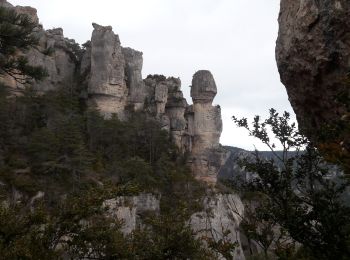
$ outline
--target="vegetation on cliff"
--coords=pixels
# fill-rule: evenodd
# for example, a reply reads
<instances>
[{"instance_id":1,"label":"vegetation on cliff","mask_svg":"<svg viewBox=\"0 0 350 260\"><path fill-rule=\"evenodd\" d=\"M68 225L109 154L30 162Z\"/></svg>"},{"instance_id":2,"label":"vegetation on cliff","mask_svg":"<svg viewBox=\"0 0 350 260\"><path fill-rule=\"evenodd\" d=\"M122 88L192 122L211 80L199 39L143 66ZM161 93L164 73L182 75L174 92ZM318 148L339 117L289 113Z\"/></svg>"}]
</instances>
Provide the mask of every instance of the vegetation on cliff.
<instances>
[{"instance_id":1,"label":"vegetation on cliff","mask_svg":"<svg viewBox=\"0 0 350 260\"><path fill-rule=\"evenodd\" d=\"M39 66L30 66L26 57L22 54L30 47L36 46L38 40L32 33L37 24L32 21L27 15L19 14L13 10L8 8L0 7L0 73L9 75L21 83L25 83L29 79L35 79L39 80L43 78L47 75L45 69Z\"/></svg>"},{"instance_id":2,"label":"vegetation on cliff","mask_svg":"<svg viewBox=\"0 0 350 260\"><path fill-rule=\"evenodd\" d=\"M193 178L182 157L172 143L167 132L163 131L156 121L141 113L135 113L128 122L121 122L115 117L106 120L95 110L87 110L73 87L38 95L32 89L27 89L22 96L12 97L6 95L6 87L1 86L0 115L3 123L0 132L1 157L0 164L0 177L3 203L1 207L0 240L0 251L6 252L5 259L22 257L34 259L61 258L63 253L78 258L88 254L105 259L128 258L139 255L141 259L163 259L168 255L192 257L197 254L203 256L201 244L194 238L194 233L184 224L190 215L200 209L203 188ZM123 236L120 230L121 223L105 214L107 209L102 208L103 201L118 196L139 194L141 191L162 194L160 215L145 216L145 223L154 228L137 230L129 236ZM41 198L33 199L39 191L46 195Z\"/></svg>"},{"instance_id":3,"label":"vegetation on cliff","mask_svg":"<svg viewBox=\"0 0 350 260\"><path fill-rule=\"evenodd\" d=\"M251 128L246 118L238 119L233 117L236 124L248 130L249 134L259 139L270 148L276 158L267 160L256 151L253 157L246 158L240 161L241 166L255 175L248 181L238 181L234 185L250 203L251 208L247 210L242 226L249 239L258 241L264 250L266 258L270 250L274 251L279 258L308 259L330 259L334 257L338 259L348 259L350 255L350 212L349 201L345 200L349 186L349 181L341 176L340 169L335 166L330 166L322 157L319 151L306 137L301 134L294 123L290 123L290 115L286 112L281 116L272 108L269 117L262 121L260 117L256 115ZM269 134L269 130L284 149L281 153L276 153L274 144ZM295 241L302 246L295 255L294 250L298 247Z\"/></svg>"}]
</instances>

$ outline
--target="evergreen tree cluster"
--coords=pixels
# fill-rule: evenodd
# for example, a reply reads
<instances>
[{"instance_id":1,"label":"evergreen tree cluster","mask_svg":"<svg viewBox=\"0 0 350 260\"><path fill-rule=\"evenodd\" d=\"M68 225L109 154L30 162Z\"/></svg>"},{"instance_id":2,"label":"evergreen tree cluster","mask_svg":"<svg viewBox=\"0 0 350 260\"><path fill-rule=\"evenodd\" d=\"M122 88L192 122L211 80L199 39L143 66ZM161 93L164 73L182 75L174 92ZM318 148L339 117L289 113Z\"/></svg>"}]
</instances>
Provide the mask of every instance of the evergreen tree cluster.
<instances>
[{"instance_id":1,"label":"evergreen tree cluster","mask_svg":"<svg viewBox=\"0 0 350 260\"><path fill-rule=\"evenodd\" d=\"M28 64L28 61L24 54L30 47L35 47L39 41L32 32L37 25L30 17L24 14L18 14L15 10L10 8L0 7L0 74L6 74L12 77L17 81L24 84L30 79L34 79L39 80L44 78L47 74L46 69L39 66L32 66Z\"/></svg>"},{"instance_id":2,"label":"evergreen tree cluster","mask_svg":"<svg viewBox=\"0 0 350 260\"><path fill-rule=\"evenodd\" d=\"M5 86L1 86L0 107L0 116L3 123L0 132L0 176L3 204L0 211L0 251L5 253L0 258L5 259L25 258L30 259L61 259L65 254L74 259L90 256L95 259L164 259L171 256L182 258L195 257L202 258L209 254L195 238L193 233L186 223L191 214L201 209L201 199L204 194L204 188L194 180L185 163L185 159L174 146L167 132L161 130L158 122L141 113L133 113L129 121L122 122L115 116L105 120L96 109L87 109L74 87L69 87L39 95L32 89L26 89L21 96L14 97L8 94ZM143 192L150 192L161 197L161 213L143 217L147 228L139 228L126 237L120 231L121 223L105 214L107 209L102 207L104 200L120 196L137 195ZM39 191L44 192L44 197L33 202L32 199Z\"/></svg>"},{"instance_id":3,"label":"evergreen tree cluster","mask_svg":"<svg viewBox=\"0 0 350 260\"><path fill-rule=\"evenodd\" d=\"M46 76L45 68L29 65L24 53L30 48L35 48L38 41L33 30L38 25L27 16L16 12L12 9L0 7L0 76L9 76L27 86L23 92L14 96L4 84L0 85L0 259L185 259L212 259L213 255L204 248L186 222L193 212L201 209L201 199L204 193L203 187L194 179L185 163L185 159L174 146L167 132L162 131L158 122L143 113L131 113L130 120L122 122L114 115L109 119L104 119L96 109L86 107L85 101L80 98L80 91L85 87L80 84L65 87L43 94L39 94L27 84L29 79L41 80ZM141 217L144 224L128 235L121 233L122 222L108 214L108 208L103 205L105 200L122 196L138 195L142 192L149 192L160 198L161 210ZM79 60L81 48L74 42L69 42Z\"/></svg>"}]
</instances>

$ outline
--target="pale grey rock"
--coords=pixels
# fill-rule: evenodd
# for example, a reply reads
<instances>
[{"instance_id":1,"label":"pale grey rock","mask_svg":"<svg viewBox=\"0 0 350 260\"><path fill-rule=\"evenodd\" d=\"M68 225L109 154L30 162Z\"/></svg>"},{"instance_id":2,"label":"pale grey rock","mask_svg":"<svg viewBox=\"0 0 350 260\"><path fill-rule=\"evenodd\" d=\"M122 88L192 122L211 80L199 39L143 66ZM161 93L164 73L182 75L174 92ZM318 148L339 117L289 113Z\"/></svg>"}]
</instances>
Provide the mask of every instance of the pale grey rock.
<instances>
[{"instance_id":1,"label":"pale grey rock","mask_svg":"<svg viewBox=\"0 0 350 260\"><path fill-rule=\"evenodd\" d=\"M34 82L33 87L39 91L44 92L62 87L63 86L75 84L76 79L75 77L75 73L77 66L77 61L75 58L73 51L70 46L70 41L64 37L62 27L45 31L38 31L37 34L39 37L39 48L31 49L25 54L30 64L34 66L41 66L47 70L49 76L42 80L43 81Z\"/></svg>"},{"instance_id":2,"label":"pale grey rock","mask_svg":"<svg viewBox=\"0 0 350 260\"><path fill-rule=\"evenodd\" d=\"M207 103L208 102L212 102L217 93L217 89L216 84L212 75L210 71L206 70L201 70L196 72L193 76L191 90L191 96L193 100L193 102L203 102Z\"/></svg>"},{"instance_id":3,"label":"pale grey rock","mask_svg":"<svg viewBox=\"0 0 350 260\"><path fill-rule=\"evenodd\" d=\"M16 6L15 8L16 12L20 14L24 14L30 17L31 21L37 24L39 24L39 19L37 15L37 10L35 8L28 6ZM6 8L6 3L5 6ZM9 7L8 5L7 7Z\"/></svg>"},{"instance_id":4,"label":"pale grey rock","mask_svg":"<svg viewBox=\"0 0 350 260\"><path fill-rule=\"evenodd\" d=\"M209 103L193 103L194 118L193 127L194 136L196 140L197 149L202 150L208 148L214 148L218 147L220 137L222 130L221 108L218 106L213 106Z\"/></svg>"},{"instance_id":5,"label":"pale grey rock","mask_svg":"<svg viewBox=\"0 0 350 260\"><path fill-rule=\"evenodd\" d=\"M165 83L161 82L161 83L156 85L155 90L155 95L156 109L156 113L157 115L161 115L165 114L165 108L168 97L168 87Z\"/></svg>"},{"instance_id":6,"label":"pale grey rock","mask_svg":"<svg viewBox=\"0 0 350 260\"><path fill-rule=\"evenodd\" d=\"M325 0L321 1L311 0L282 0L279 18L279 33L276 48L276 59L282 82L285 86L292 106L296 114L300 126L305 129L312 128L308 133L311 138L325 123L341 118L347 109L335 99L340 92L349 93L349 87L345 83L345 79L349 76L350 62L350 21L349 17L350 7L350 0Z\"/></svg>"},{"instance_id":7,"label":"pale grey rock","mask_svg":"<svg viewBox=\"0 0 350 260\"><path fill-rule=\"evenodd\" d=\"M212 106L212 102L217 92L216 84L210 71L204 70L197 71L193 77L191 92L194 105L189 106L181 90L181 82L179 78L154 75L142 80L142 71L143 61L142 52L122 47L118 36L113 31L111 26L102 26L94 23L91 41L84 45L85 50L75 54L73 47L75 42L64 37L62 28L57 28L45 31L38 25L35 32L39 39L39 46L35 49L31 49L25 54L31 65L46 67L49 76L40 82L31 83L39 92L43 92L78 83L87 89L80 97L85 97L89 107L96 107L106 119L115 113L120 120L127 120L132 111L143 111L160 121L162 129L168 130L174 142L181 152L189 154L189 161L195 176L204 181L214 183L220 166L227 156L225 150L220 146L219 141L222 129L221 110L219 106ZM20 11L29 15L38 22L35 9L18 7ZM25 88L12 80L11 83L16 90ZM4 5L8 2L2 0L0 4Z\"/></svg>"},{"instance_id":8,"label":"pale grey rock","mask_svg":"<svg viewBox=\"0 0 350 260\"><path fill-rule=\"evenodd\" d=\"M11 8L14 6L5 0L0 0L0 6L3 7L7 8Z\"/></svg>"},{"instance_id":9,"label":"pale grey rock","mask_svg":"<svg viewBox=\"0 0 350 260\"><path fill-rule=\"evenodd\" d=\"M63 85L72 84L75 82L75 72L77 65L77 60L73 60L74 54L70 46L71 40L64 38L62 29L60 28L45 31L39 23L36 9L31 7L13 6L5 1L1 1L0 5L9 8L13 8L18 13L28 15L37 26L34 30L34 34L38 39L39 45L35 48L29 48L25 53L19 53L19 55L24 55L28 60L30 65L37 66L41 66L47 70L48 76L44 80L37 82L35 81L29 82L33 88L40 92L44 92L62 87ZM9 77L5 77L2 81L13 89L18 90L25 88L22 84Z\"/></svg>"},{"instance_id":10,"label":"pale grey rock","mask_svg":"<svg viewBox=\"0 0 350 260\"><path fill-rule=\"evenodd\" d=\"M114 199L107 200L103 204L104 207L107 207L109 215L115 217L122 222L122 226L121 231L125 234L129 234L142 224L139 216L147 212L159 213L160 205L160 201L158 197L152 194L144 193L136 196L121 196Z\"/></svg>"},{"instance_id":11,"label":"pale grey rock","mask_svg":"<svg viewBox=\"0 0 350 260\"><path fill-rule=\"evenodd\" d=\"M143 81L142 76L142 71L143 61L142 52L137 51L130 48L122 48L122 52L124 56L125 64L125 76L127 85L129 89L129 94L128 98L130 103L137 104L143 104L146 96L147 95L146 88ZM143 108L143 106L140 107Z\"/></svg>"},{"instance_id":12,"label":"pale grey rock","mask_svg":"<svg viewBox=\"0 0 350 260\"><path fill-rule=\"evenodd\" d=\"M125 61L118 35L115 35L111 26L103 26L93 23L94 28L91 39L91 58L90 71L88 87L88 92L97 107L105 117L109 117L113 114L117 114L120 119L125 119L125 111L124 109L127 103L128 89L126 85L124 74Z\"/></svg>"},{"instance_id":13,"label":"pale grey rock","mask_svg":"<svg viewBox=\"0 0 350 260\"><path fill-rule=\"evenodd\" d=\"M191 152L189 161L192 171L196 179L200 180L210 185L215 185L217 182L218 176L221 169L228 159L230 155L230 152L222 146L216 148L206 149L202 150L196 153Z\"/></svg>"},{"instance_id":14,"label":"pale grey rock","mask_svg":"<svg viewBox=\"0 0 350 260\"><path fill-rule=\"evenodd\" d=\"M211 238L216 241L222 239L233 243L237 242L238 245L232 253L233 259L241 260L245 259L241 245L239 229L239 225L244 212L244 207L239 197L234 194L214 194L207 197L203 201L203 211L193 214L190 218L187 223L192 229L196 233L196 237L206 244L205 237ZM143 227L142 215L149 213L159 214L160 210L160 199L157 195L146 193L133 196L121 196L114 199L106 200L102 206L107 208L107 214L118 219L122 224L121 231L126 235L131 233L138 227ZM224 259L222 256L218 255L219 259ZM229 231L227 235L223 233Z\"/></svg>"},{"instance_id":15,"label":"pale grey rock","mask_svg":"<svg viewBox=\"0 0 350 260\"><path fill-rule=\"evenodd\" d=\"M239 260L244 260L245 258L241 244L239 227L244 213L244 207L242 202L238 195L232 194L216 194L205 199L203 203L204 208L203 211L193 214L190 219L189 224L194 232L196 232L196 237L200 239L203 238L210 238L217 242L220 240L233 243L237 243L237 246L232 253L232 259ZM219 259L226 259L222 256L218 255ZM228 231L228 233L224 233Z\"/></svg>"},{"instance_id":16,"label":"pale grey rock","mask_svg":"<svg viewBox=\"0 0 350 260\"><path fill-rule=\"evenodd\" d=\"M122 49L118 35L115 35L111 26L103 26L93 23L94 30L92 34L91 43L91 76L89 84L89 94L106 95L121 98L125 98L127 91L124 76L125 59L122 53Z\"/></svg>"},{"instance_id":17,"label":"pale grey rock","mask_svg":"<svg viewBox=\"0 0 350 260\"><path fill-rule=\"evenodd\" d=\"M170 132L174 141L176 146L181 150L179 151L185 152L185 145L187 142L186 129L187 123L185 117L185 110L188 105L186 100L183 96L181 89L181 80L171 77L164 82L167 86L168 90L168 94L167 101L165 107L165 113L168 117L170 121Z\"/></svg>"},{"instance_id":18,"label":"pale grey rock","mask_svg":"<svg viewBox=\"0 0 350 260\"><path fill-rule=\"evenodd\" d=\"M212 75L209 71L202 70L195 73L193 77L191 89L191 95L193 100L193 104L186 114L187 119L188 121L187 130L191 139L188 145L191 149L190 163L192 170L197 178L210 184L215 184L220 168L229 156L229 152L220 146L219 142L222 130L221 108L218 106L212 106L212 101L216 94L216 84Z\"/></svg>"}]
</instances>

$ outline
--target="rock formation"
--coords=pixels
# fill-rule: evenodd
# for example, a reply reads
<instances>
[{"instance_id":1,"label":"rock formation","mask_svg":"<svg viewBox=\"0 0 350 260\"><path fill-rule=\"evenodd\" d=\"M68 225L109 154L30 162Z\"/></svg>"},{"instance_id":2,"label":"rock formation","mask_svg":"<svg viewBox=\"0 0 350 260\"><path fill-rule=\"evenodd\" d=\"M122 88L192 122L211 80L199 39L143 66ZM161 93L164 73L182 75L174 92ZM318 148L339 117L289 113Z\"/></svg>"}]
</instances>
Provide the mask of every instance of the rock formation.
<instances>
[{"instance_id":1,"label":"rock formation","mask_svg":"<svg viewBox=\"0 0 350 260\"><path fill-rule=\"evenodd\" d=\"M215 185L219 169L227 158L228 152L220 146L219 141L222 129L221 112L219 106L212 106L212 102L216 94L217 90L213 75L208 71L197 71L193 77L191 92L193 104L189 106L181 90L181 82L179 78L169 77L167 78L161 75L151 75L142 80L142 67L143 63L142 52L122 47L118 36L113 31L111 26L103 26L93 23L92 40L84 44L84 49L80 49L74 41L64 37L62 28L58 28L45 31L39 21L36 9L29 7L14 7L5 0L1 0L0 5L10 8L14 8L17 12L27 14L37 25L34 33L39 39L39 48L31 48L24 54L31 65L41 66L47 69L49 75L44 81L30 83L37 91L43 92L78 83L81 89L85 84L87 101L88 105L95 107L107 118L114 114L121 120L126 120L132 111L143 111L160 121L163 129L168 131L176 145L183 154L189 155L188 162L197 178ZM7 76L1 80L16 90L25 87Z\"/></svg>"},{"instance_id":2,"label":"rock formation","mask_svg":"<svg viewBox=\"0 0 350 260\"><path fill-rule=\"evenodd\" d=\"M212 106L212 102L217 92L216 84L212 75L209 71L203 70L195 73L193 77L191 89L191 95L193 102L193 106L189 109L188 118L190 131L189 132L192 139L191 156L192 154L193 171L197 173L197 177L209 183L215 183L216 181L218 171L225 161L226 161L228 152L220 146L219 141L222 130L221 110L219 106Z\"/></svg>"},{"instance_id":3,"label":"rock formation","mask_svg":"<svg viewBox=\"0 0 350 260\"><path fill-rule=\"evenodd\" d=\"M32 86L40 92L43 92L59 88L60 87L75 83L75 72L79 62L79 58L75 52L73 47L77 44L72 40L68 39L63 36L63 30L59 28L45 31L39 23L39 19L35 8L18 6L14 7L9 3L4 0L0 0L0 5L9 8L14 8L17 13L28 15L37 26L34 33L39 40L38 48L30 48L27 52L20 54L25 56L28 60L30 65L41 66L47 70L49 76L39 82L31 82ZM14 90L23 89L24 86L20 83L9 77L1 79Z\"/></svg>"},{"instance_id":4,"label":"rock formation","mask_svg":"<svg viewBox=\"0 0 350 260\"><path fill-rule=\"evenodd\" d=\"M220 145L219 141L222 130L221 110L219 106L212 105L217 89L213 76L209 71L203 70L198 71L194 74L191 89L191 94L193 105L188 104L181 90L181 82L179 78L156 75L150 75L142 80L142 67L143 63L142 52L122 47L118 36L113 31L111 26L102 26L94 23L91 41L84 44L83 50L72 40L65 38L61 28L46 30L39 23L36 10L30 7L14 7L4 0L0 0L0 6L14 8L18 12L28 14L37 25L34 33L39 38L39 45L37 49L31 48L25 53L20 54L28 58L31 65L45 67L48 72L48 76L44 81L28 83L40 93L71 85L78 86L82 89L81 98L85 97L87 105L98 109L106 119L115 113L120 120L127 120L131 112L142 111L149 117L155 118L161 123L162 129L168 131L174 143L183 154L188 156L188 164L192 168L194 176L210 185L216 183L218 173L230 153ZM229 194L224 195L216 194L204 198L204 211L194 214L188 222L194 231L218 241L224 238L223 227L231 232L226 239L231 242L238 242L239 246L235 250L236 259L244 259L237 230L240 222L240 217L243 213L243 206L238 196ZM149 194L141 194L137 196L119 197L103 202L109 209L111 214L124 222L123 233L131 233L140 223L139 214L148 211L159 212L160 204L159 195ZM10 78L6 77L0 79L12 88L21 90L24 86Z\"/></svg>"},{"instance_id":5,"label":"rock formation","mask_svg":"<svg viewBox=\"0 0 350 260\"><path fill-rule=\"evenodd\" d=\"M104 206L108 208L108 212L111 216L115 217L123 223L121 231L125 234L129 234L142 224L139 216L145 213L150 212L158 214L160 209L160 200L155 195L146 193L142 193L137 196L121 196L114 199L111 199L104 202Z\"/></svg>"},{"instance_id":6,"label":"rock formation","mask_svg":"<svg viewBox=\"0 0 350 260\"><path fill-rule=\"evenodd\" d=\"M239 196L232 194L218 194L213 197L207 197L204 201L204 208L202 212L199 212L192 215L189 223L191 227L197 234L198 239L203 237L212 239L217 242L220 240L233 243L237 243L237 246L232 253L232 259L239 260L244 260L245 256L243 252L239 227L242 217L244 211L244 207ZM218 259L225 259L225 258L218 254Z\"/></svg>"},{"instance_id":7,"label":"rock formation","mask_svg":"<svg viewBox=\"0 0 350 260\"><path fill-rule=\"evenodd\" d=\"M345 106L337 101L337 96L343 92L348 96L349 86L344 83L349 76L350 68L350 0L325 0L321 1L311 0L281 0L281 8L279 18L279 34L276 49L276 58L282 82L285 86L292 106L296 114L300 126L305 129L311 127L310 136L325 123L335 119L339 119L345 111Z\"/></svg>"},{"instance_id":8,"label":"rock formation","mask_svg":"<svg viewBox=\"0 0 350 260\"><path fill-rule=\"evenodd\" d=\"M232 252L233 259L240 260L244 260L245 258L242 247L241 242L239 226L243 216L244 207L239 197L233 194L218 194L211 197L206 197L203 202L203 211L199 212L193 214L188 222L188 224L195 233L198 239L203 241L203 243L207 243L207 238L217 242L220 240L233 243L237 243L237 247ZM125 234L130 234L137 228L143 226L141 215L149 213L159 214L160 210L160 198L153 194L143 193L136 196L122 196L105 201L104 204L108 209L109 214L119 219L122 223L122 227L121 231ZM225 259L220 254L216 254L218 259Z\"/></svg>"},{"instance_id":9,"label":"rock formation","mask_svg":"<svg viewBox=\"0 0 350 260\"><path fill-rule=\"evenodd\" d=\"M95 103L101 112L106 116L107 116L113 113L117 114L119 118L124 118L124 107L126 106L128 91L125 80L124 73L125 61L118 35L114 34L110 26L101 26L94 23L92 28L94 28L91 39L91 45L88 51L83 55L87 55L90 57L84 59L90 61L89 71L88 92L91 102Z\"/></svg>"},{"instance_id":10,"label":"rock formation","mask_svg":"<svg viewBox=\"0 0 350 260\"><path fill-rule=\"evenodd\" d=\"M143 81L141 72L143 61L141 52L128 48L123 48L120 43L119 37L113 32L111 27L93 24L94 29L90 43L85 45L86 49L82 59L80 69L82 77L86 79L90 105L96 106L105 117L109 117L113 114L117 114L120 120L126 120L130 111L144 111L161 121L162 127L169 132L174 142L181 152L189 154L189 163L196 177L208 183L215 183L219 169L227 158L227 151L220 146L219 141L222 129L221 112L219 106L212 106L212 102L217 92L216 84L212 75L209 71L197 71L193 77L191 92L193 105L189 106L181 90L181 82L179 78L169 77L167 78L161 75L150 75Z\"/></svg>"}]
</instances>

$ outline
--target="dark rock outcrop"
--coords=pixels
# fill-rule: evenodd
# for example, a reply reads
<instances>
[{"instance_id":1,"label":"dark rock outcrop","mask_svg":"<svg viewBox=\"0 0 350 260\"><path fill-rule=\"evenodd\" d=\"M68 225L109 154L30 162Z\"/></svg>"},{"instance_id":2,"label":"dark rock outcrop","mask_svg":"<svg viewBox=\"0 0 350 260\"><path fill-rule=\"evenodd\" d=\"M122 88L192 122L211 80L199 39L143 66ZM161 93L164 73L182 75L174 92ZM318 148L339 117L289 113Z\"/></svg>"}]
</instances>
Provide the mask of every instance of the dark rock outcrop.
<instances>
[{"instance_id":1,"label":"dark rock outcrop","mask_svg":"<svg viewBox=\"0 0 350 260\"><path fill-rule=\"evenodd\" d=\"M300 126L305 129L311 129L308 134L312 138L314 133L321 128L324 123L339 118L346 112L345 107L337 98L341 94L349 95L349 86L345 83L350 71L350 0L281 0L281 8L279 18L279 34L276 49L276 58L282 82L285 86L292 106L296 114Z\"/></svg>"}]
</instances>

